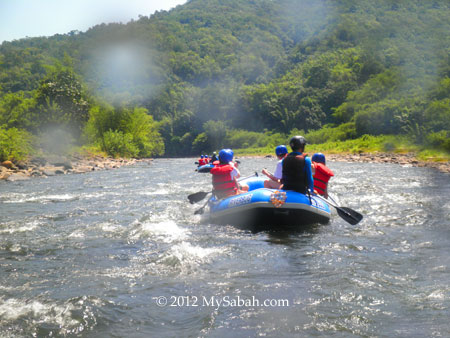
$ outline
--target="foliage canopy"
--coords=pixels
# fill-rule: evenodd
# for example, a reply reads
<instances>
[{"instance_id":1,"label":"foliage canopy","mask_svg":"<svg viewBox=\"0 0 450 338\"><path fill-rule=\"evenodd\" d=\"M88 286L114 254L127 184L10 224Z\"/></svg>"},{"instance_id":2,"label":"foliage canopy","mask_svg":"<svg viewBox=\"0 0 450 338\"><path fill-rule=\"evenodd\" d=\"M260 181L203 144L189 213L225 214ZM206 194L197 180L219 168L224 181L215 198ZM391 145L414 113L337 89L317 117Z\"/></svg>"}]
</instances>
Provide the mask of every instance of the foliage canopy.
<instances>
[{"instance_id":1,"label":"foliage canopy","mask_svg":"<svg viewBox=\"0 0 450 338\"><path fill-rule=\"evenodd\" d=\"M357 138L363 135L402 134L419 143L447 149L450 129L450 3L446 0L423 1L361 0L191 0L170 11L160 11L149 17L143 16L126 24L101 24L83 32L4 42L0 47L0 124L4 131L14 128L35 134L48 132L50 127L68 129L77 143L87 142L97 145L112 155L135 156L186 155L215 150L224 146L243 147L283 140L294 130L303 130L316 143Z\"/></svg>"}]
</instances>

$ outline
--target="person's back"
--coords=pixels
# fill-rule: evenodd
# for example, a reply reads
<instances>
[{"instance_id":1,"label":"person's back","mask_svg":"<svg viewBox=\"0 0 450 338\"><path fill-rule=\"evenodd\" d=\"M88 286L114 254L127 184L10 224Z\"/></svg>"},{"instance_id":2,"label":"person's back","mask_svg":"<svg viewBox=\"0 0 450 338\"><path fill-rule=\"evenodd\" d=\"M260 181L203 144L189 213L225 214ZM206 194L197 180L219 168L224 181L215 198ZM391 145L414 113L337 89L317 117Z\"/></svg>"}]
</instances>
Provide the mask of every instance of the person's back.
<instances>
[{"instance_id":1,"label":"person's back","mask_svg":"<svg viewBox=\"0 0 450 338\"><path fill-rule=\"evenodd\" d=\"M326 161L325 156L321 153L317 153L312 156L314 187L314 192L324 196L326 198L328 198L328 183L330 179L334 174L326 165Z\"/></svg>"},{"instance_id":2,"label":"person's back","mask_svg":"<svg viewBox=\"0 0 450 338\"><path fill-rule=\"evenodd\" d=\"M306 192L307 183L306 185L305 162L305 154L299 154L295 152L292 152L286 156L283 161L283 168L282 172L283 182L283 190L292 190L303 193L307 193Z\"/></svg>"},{"instance_id":3,"label":"person's back","mask_svg":"<svg viewBox=\"0 0 450 338\"><path fill-rule=\"evenodd\" d=\"M309 187L309 190L313 191L313 182L310 159L303 153L306 141L302 136L296 136L290 139L290 145L293 151L283 159L282 166L282 190L293 190L305 194Z\"/></svg>"},{"instance_id":4,"label":"person's back","mask_svg":"<svg viewBox=\"0 0 450 338\"><path fill-rule=\"evenodd\" d=\"M235 167L230 163L233 158L233 153L231 149L224 149L219 152L219 162L209 171L212 175L213 192L215 196L219 199L224 198L228 196L234 195L238 193L238 186L236 180L236 176L239 176L239 173Z\"/></svg>"}]
</instances>

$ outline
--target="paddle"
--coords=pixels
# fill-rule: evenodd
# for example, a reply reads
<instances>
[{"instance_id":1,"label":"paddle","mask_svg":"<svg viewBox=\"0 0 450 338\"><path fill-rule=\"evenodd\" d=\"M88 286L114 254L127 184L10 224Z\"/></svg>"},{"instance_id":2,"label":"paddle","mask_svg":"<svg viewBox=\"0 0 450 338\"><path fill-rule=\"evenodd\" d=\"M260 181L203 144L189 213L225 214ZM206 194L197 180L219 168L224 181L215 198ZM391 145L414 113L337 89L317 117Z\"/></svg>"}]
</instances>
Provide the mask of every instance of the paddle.
<instances>
[{"instance_id":1,"label":"paddle","mask_svg":"<svg viewBox=\"0 0 450 338\"><path fill-rule=\"evenodd\" d=\"M207 192L201 191L193 194L189 195L188 194L188 199L191 204L197 203L198 202L204 199L208 194L212 193L212 191ZM258 174L256 171L255 174L245 177L237 179L238 182L243 180L254 176L258 176Z\"/></svg>"},{"instance_id":2,"label":"paddle","mask_svg":"<svg viewBox=\"0 0 450 338\"><path fill-rule=\"evenodd\" d=\"M196 203L204 199L207 195L211 193L213 191L205 192L201 191L190 195L188 195L189 202L192 204Z\"/></svg>"},{"instance_id":3,"label":"paddle","mask_svg":"<svg viewBox=\"0 0 450 338\"><path fill-rule=\"evenodd\" d=\"M314 197L319 199L332 206L335 208L339 216L349 223L353 225L355 225L361 221L363 217L364 216L350 208L337 206L332 203L328 200L318 195L314 195Z\"/></svg>"},{"instance_id":4,"label":"paddle","mask_svg":"<svg viewBox=\"0 0 450 338\"><path fill-rule=\"evenodd\" d=\"M193 213L196 215L199 214L201 215L202 213L203 215L204 209L207 205L209 202L209 198L204 205Z\"/></svg>"}]
</instances>

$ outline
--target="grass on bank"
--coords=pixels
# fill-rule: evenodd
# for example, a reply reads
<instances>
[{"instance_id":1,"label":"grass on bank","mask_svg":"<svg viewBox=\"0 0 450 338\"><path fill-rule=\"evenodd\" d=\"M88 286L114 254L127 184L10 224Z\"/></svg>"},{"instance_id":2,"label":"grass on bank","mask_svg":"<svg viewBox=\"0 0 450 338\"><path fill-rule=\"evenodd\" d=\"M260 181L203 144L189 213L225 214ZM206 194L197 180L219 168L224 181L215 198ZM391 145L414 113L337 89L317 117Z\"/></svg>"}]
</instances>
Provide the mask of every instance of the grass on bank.
<instances>
[{"instance_id":1,"label":"grass on bank","mask_svg":"<svg viewBox=\"0 0 450 338\"><path fill-rule=\"evenodd\" d=\"M365 135L360 138L342 141L327 142L319 144L307 144L305 152L311 155L317 152L321 152L327 154L346 154L369 153L395 153L399 154L412 153L420 160L425 161L443 162L450 161L450 153L439 149L425 148L412 143L407 137L403 136L386 135L378 136ZM240 149L235 149L236 156L259 156L274 155L274 146L267 146L265 147L260 147Z\"/></svg>"}]
</instances>

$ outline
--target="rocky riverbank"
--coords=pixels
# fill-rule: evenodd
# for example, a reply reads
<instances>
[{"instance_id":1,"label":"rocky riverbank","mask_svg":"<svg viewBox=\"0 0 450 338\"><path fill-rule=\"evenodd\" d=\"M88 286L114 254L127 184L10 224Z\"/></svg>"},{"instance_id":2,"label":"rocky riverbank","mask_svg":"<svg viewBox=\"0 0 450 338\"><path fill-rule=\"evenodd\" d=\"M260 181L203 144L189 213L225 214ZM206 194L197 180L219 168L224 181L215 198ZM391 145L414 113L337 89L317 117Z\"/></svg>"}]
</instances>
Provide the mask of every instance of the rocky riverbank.
<instances>
[{"instance_id":1,"label":"rocky riverbank","mask_svg":"<svg viewBox=\"0 0 450 338\"><path fill-rule=\"evenodd\" d=\"M400 154L392 153L362 153L358 154L326 154L328 160L335 161L360 162L381 163L393 163L401 165L407 165L419 167L425 167L434 168L442 172L446 173L450 173L450 162L441 162L421 161L417 159L413 153Z\"/></svg>"},{"instance_id":2,"label":"rocky riverbank","mask_svg":"<svg viewBox=\"0 0 450 338\"><path fill-rule=\"evenodd\" d=\"M46 158L40 157L36 157L26 162L13 163L8 160L0 164L0 180L12 181L25 180L35 177L45 177L71 173L76 174L100 170L107 170L135 164L139 162L145 162L150 163L152 159L141 159L107 158L100 156L93 156L87 157L79 155L68 157L55 156ZM380 163L393 163L401 165L405 165L434 168L445 173L450 173L450 162L441 162L421 161L417 159L413 153L404 154L386 153L361 153L359 154L326 154L327 159L331 161L363 162ZM271 154L266 157L272 157ZM244 156L240 158L248 157Z\"/></svg>"},{"instance_id":3,"label":"rocky riverbank","mask_svg":"<svg viewBox=\"0 0 450 338\"><path fill-rule=\"evenodd\" d=\"M35 157L25 162L12 163L11 161L5 161L0 164L0 180L12 181L27 180L33 177L45 177L66 174L77 174L100 170L105 170L118 168L123 166L132 165L141 162L151 162L151 159L141 159L107 158L100 156L93 156L87 157L79 155L75 155L70 157L55 156L45 157Z\"/></svg>"},{"instance_id":4,"label":"rocky riverbank","mask_svg":"<svg viewBox=\"0 0 450 338\"><path fill-rule=\"evenodd\" d=\"M369 153L347 154L343 153L339 154L331 154L325 153L327 160L332 161L355 162L380 163L392 163L402 165L406 165L418 167L426 167L433 168L442 172L446 173L450 173L450 162L443 162L421 161L417 159L414 153L399 154L395 153ZM273 155L268 155L264 157L273 157ZM308 153L310 157L313 154ZM244 156L239 158L244 158L248 156Z\"/></svg>"}]
</instances>

